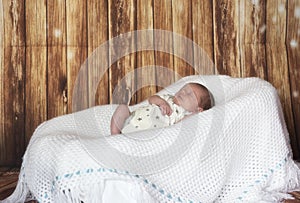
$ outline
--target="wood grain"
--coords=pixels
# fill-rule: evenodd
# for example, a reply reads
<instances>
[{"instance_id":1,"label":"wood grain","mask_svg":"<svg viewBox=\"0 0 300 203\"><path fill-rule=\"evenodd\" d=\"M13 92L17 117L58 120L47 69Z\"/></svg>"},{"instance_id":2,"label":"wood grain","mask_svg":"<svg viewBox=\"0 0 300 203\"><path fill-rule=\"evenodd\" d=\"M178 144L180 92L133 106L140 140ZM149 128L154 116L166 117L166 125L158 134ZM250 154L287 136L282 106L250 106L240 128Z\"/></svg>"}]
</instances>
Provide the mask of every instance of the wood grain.
<instances>
[{"instance_id":1,"label":"wood grain","mask_svg":"<svg viewBox=\"0 0 300 203\"><path fill-rule=\"evenodd\" d=\"M214 74L215 72L213 64L213 60L214 60L213 56L214 48L213 50L214 45L213 40L213 2L209 0L196 0L191 4L192 8L192 21L193 41L200 46L195 46L193 50L194 54L194 64L195 74L201 74L205 75L210 74Z\"/></svg>"},{"instance_id":2,"label":"wood grain","mask_svg":"<svg viewBox=\"0 0 300 203\"><path fill-rule=\"evenodd\" d=\"M2 200L10 196L13 192L17 184L18 178L19 177L15 177L12 179L8 178L8 180L4 179L4 177L1 178L3 178L2 181L0 179L0 200ZM4 182L4 183L2 186L1 183L3 180Z\"/></svg>"},{"instance_id":3,"label":"wood grain","mask_svg":"<svg viewBox=\"0 0 300 203\"><path fill-rule=\"evenodd\" d=\"M25 18L24 5L19 1L12 1L8 2L4 2L3 8L4 12L3 15L5 20L3 23L3 31L2 45L1 49L3 50L1 66L0 92L1 96L0 103L1 118L0 135L0 164L10 165L19 164L21 163L21 156L23 155L25 148L24 137L25 133L24 118L25 83L25 46L25 39L24 37L25 27L23 23Z\"/></svg>"},{"instance_id":4,"label":"wood grain","mask_svg":"<svg viewBox=\"0 0 300 203\"><path fill-rule=\"evenodd\" d=\"M286 10L287 0L278 0L276 1L266 1L266 42L270 44L283 44L285 43L286 33L286 23L287 17L286 19L287 12Z\"/></svg>"},{"instance_id":5,"label":"wood grain","mask_svg":"<svg viewBox=\"0 0 300 203\"><path fill-rule=\"evenodd\" d=\"M158 84L157 91L161 90L174 82L174 76L173 72L174 72L173 42L173 38L167 37L164 35L160 34L158 35L154 35L154 40L167 52L160 52L156 46L155 57L155 64L156 66L165 68L169 74L164 74L165 71L159 71L163 68L156 69L156 83ZM172 9L172 0L153 0L153 14L154 18L153 23L154 29L159 30L164 30L170 32L173 30Z\"/></svg>"},{"instance_id":6,"label":"wood grain","mask_svg":"<svg viewBox=\"0 0 300 203\"><path fill-rule=\"evenodd\" d=\"M88 36L88 50L89 60L88 64L89 68L89 78L88 85L90 94L89 95L89 106L96 105L109 104L109 94L108 67L108 52L100 53L96 50L101 46L108 40L108 1L102 1L88 0ZM105 54L105 61L99 59L102 57L98 56L103 54ZM94 88L96 92L92 92ZM99 77L100 81L97 81Z\"/></svg>"},{"instance_id":7,"label":"wood grain","mask_svg":"<svg viewBox=\"0 0 300 203\"><path fill-rule=\"evenodd\" d=\"M46 0L33 0L26 2L26 71L26 96L25 107L26 111L25 128L26 129L25 134L26 144L28 144L30 138L33 132L38 125L47 119L47 58L46 21L47 17L46 8Z\"/></svg>"},{"instance_id":8,"label":"wood grain","mask_svg":"<svg viewBox=\"0 0 300 203\"><path fill-rule=\"evenodd\" d=\"M48 24L47 43L47 68L47 87L49 91L47 93L47 100L48 110L47 114L48 119L67 113L67 103L68 99L67 90L67 78L66 55L66 12L66 6L65 1L55 0L51 1L47 1L47 26Z\"/></svg>"},{"instance_id":9,"label":"wood grain","mask_svg":"<svg viewBox=\"0 0 300 203\"><path fill-rule=\"evenodd\" d=\"M215 64L217 71L217 73L222 74L230 75L234 77L240 77L241 73L239 41L239 14L238 10L239 6L239 1L222 0L218 1L214 0L214 46Z\"/></svg>"},{"instance_id":10,"label":"wood grain","mask_svg":"<svg viewBox=\"0 0 300 203\"><path fill-rule=\"evenodd\" d=\"M87 47L88 43L87 36L87 0L83 0L79 2L75 3L71 0L65 0L66 2L66 18L67 38L67 45L71 47Z\"/></svg>"},{"instance_id":11,"label":"wood grain","mask_svg":"<svg viewBox=\"0 0 300 203\"><path fill-rule=\"evenodd\" d=\"M288 12L287 19L287 35L286 40L287 52L289 71L289 80L291 91L291 97L293 117L294 118L295 134L291 134L294 132L290 131L290 135L292 143L295 158L299 158L300 140L300 81L300 51L299 47L300 43L300 23L299 18L295 18L295 9L300 7L300 0L288 0L287 11ZM287 121L287 123L290 127L288 128L294 128L290 124L291 120ZM296 148L296 143L298 144Z\"/></svg>"},{"instance_id":12,"label":"wood grain","mask_svg":"<svg viewBox=\"0 0 300 203\"><path fill-rule=\"evenodd\" d=\"M150 96L156 93L155 65L154 56L154 51L143 51L136 54L137 58L136 79L136 98L137 102L140 102L146 99ZM137 30L149 29L153 29L153 4L152 0L147 0L145 1L141 0L137 0ZM149 34L137 35L137 41L142 47L145 43L152 45L152 49L154 46L153 38L154 36L153 32L149 32ZM152 68L148 68L152 66Z\"/></svg>"},{"instance_id":13,"label":"wood grain","mask_svg":"<svg viewBox=\"0 0 300 203\"><path fill-rule=\"evenodd\" d=\"M178 0L173 0L172 3L173 26L173 32L174 32L187 38L192 39L192 18L191 1L189 0L184 1ZM189 75L194 75L193 62L193 46L189 46L181 37L177 39L174 35L173 41L174 45L173 49L176 56L183 56L183 60L177 57L174 57L174 69L177 74L175 76L175 81L179 79L179 77L183 77ZM188 64L189 61L193 64Z\"/></svg>"},{"instance_id":14,"label":"wood grain","mask_svg":"<svg viewBox=\"0 0 300 203\"><path fill-rule=\"evenodd\" d=\"M72 0L66 0L66 7L67 47L67 71L68 107L68 113L74 112L88 108L88 100L89 96L88 85L88 74L87 67L82 67L88 64L84 63L87 58L87 47L88 43L87 36L87 2L88 1L84 0L74 4ZM77 78L78 82L78 86L75 86L79 89L73 90ZM87 71L81 73L79 72L81 68ZM72 91L76 91L75 95L73 96L74 92Z\"/></svg>"},{"instance_id":15,"label":"wood grain","mask_svg":"<svg viewBox=\"0 0 300 203\"><path fill-rule=\"evenodd\" d=\"M239 9L240 13L239 33L240 39L239 45L240 49L241 61L241 77L259 77L263 79L267 79L267 74L266 51L266 23L266 1L260 1L259 0L257 4L253 4L253 2L246 0L241 0Z\"/></svg>"},{"instance_id":16,"label":"wood grain","mask_svg":"<svg viewBox=\"0 0 300 203\"><path fill-rule=\"evenodd\" d=\"M4 118L5 112L5 99L4 94L5 96L5 90L4 86L5 82L4 71L5 67L4 66L5 57L4 52L5 54L4 41L4 29L0 29L0 150L0 159L2 164L7 160L6 155L7 151L8 150L4 149L5 141L5 127L6 129L5 120L5 116ZM3 4L0 4L0 27L3 28L4 28L4 19L3 8Z\"/></svg>"},{"instance_id":17,"label":"wood grain","mask_svg":"<svg viewBox=\"0 0 300 203\"><path fill-rule=\"evenodd\" d=\"M266 46L266 50L268 69L268 81L277 89L281 102L283 109L285 119L289 133L290 133L291 145L294 150L297 150L297 139L296 141L294 122L292 111L289 78L289 71L287 58L287 54L285 42L286 32L286 10L279 11L279 5L286 5L286 0L279 0L281 1L267 2L266 7L266 17L267 21L266 25L268 29L266 31L266 38L267 42ZM296 151L294 156L298 157L298 153Z\"/></svg>"},{"instance_id":18,"label":"wood grain","mask_svg":"<svg viewBox=\"0 0 300 203\"><path fill-rule=\"evenodd\" d=\"M127 74L135 69L136 63L136 55L135 53L122 57L121 53L127 52L131 49L134 49L134 40L131 36L127 39L123 38L121 44L111 44L109 58L112 64L109 74L110 86L110 102L114 104L124 104L129 103L129 92L134 92L135 88L135 82L134 78L130 77L124 78ZM109 0L108 8L109 16L109 39L128 32L135 30L136 2L133 0L118 0L120 1ZM131 103L136 103L136 98L131 98ZM112 59L121 57L118 61L114 62L113 63Z\"/></svg>"}]
</instances>

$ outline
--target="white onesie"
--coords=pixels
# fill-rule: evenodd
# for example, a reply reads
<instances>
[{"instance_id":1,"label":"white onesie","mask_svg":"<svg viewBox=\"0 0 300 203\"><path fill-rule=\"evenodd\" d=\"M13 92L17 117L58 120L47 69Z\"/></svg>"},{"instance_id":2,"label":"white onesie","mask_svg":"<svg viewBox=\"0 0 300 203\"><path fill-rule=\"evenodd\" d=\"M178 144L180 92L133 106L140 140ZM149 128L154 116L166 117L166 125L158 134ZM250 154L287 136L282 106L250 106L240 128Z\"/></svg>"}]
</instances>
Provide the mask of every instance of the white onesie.
<instances>
[{"instance_id":1,"label":"white onesie","mask_svg":"<svg viewBox=\"0 0 300 203\"><path fill-rule=\"evenodd\" d=\"M190 113L180 106L176 105L173 101L174 96L170 95L161 95L163 96L159 96L168 102L172 110L172 114L170 116L166 115L162 115L160 108L156 105L154 104L150 104L146 106L141 107L131 113L130 117L126 120L124 126L122 130L122 133L127 133L154 128L159 128L169 126L174 124Z\"/></svg>"}]
</instances>

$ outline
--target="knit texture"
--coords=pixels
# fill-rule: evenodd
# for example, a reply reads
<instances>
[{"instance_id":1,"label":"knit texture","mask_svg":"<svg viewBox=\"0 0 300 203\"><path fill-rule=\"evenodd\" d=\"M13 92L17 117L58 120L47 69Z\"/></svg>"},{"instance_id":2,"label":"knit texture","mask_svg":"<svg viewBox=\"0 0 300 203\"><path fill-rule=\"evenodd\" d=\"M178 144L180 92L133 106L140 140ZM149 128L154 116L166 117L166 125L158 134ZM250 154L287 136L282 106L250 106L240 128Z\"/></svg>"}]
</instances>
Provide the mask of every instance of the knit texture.
<instances>
[{"instance_id":1,"label":"knit texture","mask_svg":"<svg viewBox=\"0 0 300 203\"><path fill-rule=\"evenodd\" d=\"M83 111L58 117L41 124L34 133L24 156L17 189L5 202L23 202L27 198L33 198L41 202L100 202L105 180L110 179L121 179L138 183L143 191L147 191L153 198L153 202L222 202L226 203L237 202L278 202L287 196L286 192L299 188L300 172L293 160L289 143L289 139L280 103L276 90L267 82L257 78L233 78L226 76L186 76L157 94L173 94L188 82L198 82L206 86L214 96L215 106L207 111L191 116L172 126L122 135L110 136L110 119L117 105L106 105L94 107ZM142 105L147 105L147 100L140 104L129 107L133 110Z\"/></svg>"}]
</instances>

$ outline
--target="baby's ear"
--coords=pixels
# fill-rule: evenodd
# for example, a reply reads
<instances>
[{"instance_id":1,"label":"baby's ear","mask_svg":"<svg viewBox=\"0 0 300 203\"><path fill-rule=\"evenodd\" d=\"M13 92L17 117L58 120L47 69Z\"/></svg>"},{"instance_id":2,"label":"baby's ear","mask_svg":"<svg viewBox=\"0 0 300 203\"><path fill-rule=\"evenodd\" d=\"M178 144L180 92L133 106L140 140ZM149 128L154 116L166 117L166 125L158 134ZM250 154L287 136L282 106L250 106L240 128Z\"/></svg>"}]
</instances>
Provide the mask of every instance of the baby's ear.
<instances>
[{"instance_id":1,"label":"baby's ear","mask_svg":"<svg viewBox=\"0 0 300 203\"><path fill-rule=\"evenodd\" d=\"M203 108L199 107L198 106L198 110L197 108L198 112L202 112L203 110Z\"/></svg>"}]
</instances>

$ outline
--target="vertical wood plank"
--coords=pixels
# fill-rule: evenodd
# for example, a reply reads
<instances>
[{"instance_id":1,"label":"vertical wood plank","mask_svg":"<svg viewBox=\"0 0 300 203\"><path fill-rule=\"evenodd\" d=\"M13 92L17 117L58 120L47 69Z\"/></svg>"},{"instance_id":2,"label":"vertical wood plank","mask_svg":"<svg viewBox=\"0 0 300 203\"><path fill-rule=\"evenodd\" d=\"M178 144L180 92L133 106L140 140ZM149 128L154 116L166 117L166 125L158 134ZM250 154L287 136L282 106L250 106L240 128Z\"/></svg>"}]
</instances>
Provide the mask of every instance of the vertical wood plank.
<instances>
[{"instance_id":1,"label":"vertical wood plank","mask_svg":"<svg viewBox=\"0 0 300 203\"><path fill-rule=\"evenodd\" d=\"M137 73L136 77L137 81L136 81L138 89L137 90L137 101L138 103L146 99L152 95L156 92L156 87L155 72L154 51L144 51L137 53ZM140 0L137 0L137 30L148 29L153 29L153 4L152 0L148 0L144 1ZM138 43L141 44L146 42L148 44L153 44L153 34L145 35L141 36L137 36ZM147 66L153 66L153 68L146 69L149 71L143 71L142 67L146 67Z\"/></svg>"},{"instance_id":2,"label":"vertical wood plank","mask_svg":"<svg viewBox=\"0 0 300 203\"><path fill-rule=\"evenodd\" d=\"M221 0L214 0L214 11L213 9L214 17L214 33L215 61L215 65L219 74L226 74L234 77L238 77L241 75L240 66L240 58L239 53L240 55L239 44L239 12L238 8L239 8L239 1Z\"/></svg>"},{"instance_id":3,"label":"vertical wood plank","mask_svg":"<svg viewBox=\"0 0 300 203\"><path fill-rule=\"evenodd\" d=\"M240 0L240 20L239 31L240 38L241 70L241 77L259 77L263 79L267 79L266 71L267 71L265 44L266 32L265 33L266 27L266 1L258 1L257 4L253 4L253 2L246 0Z\"/></svg>"},{"instance_id":4,"label":"vertical wood plank","mask_svg":"<svg viewBox=\"0 0 300 203\"><path fill-rule=\"evenodd\" d=\"M164 30L172 32L173 31L172 8L172 0L153 0L154 29L160 30ZM174 67L173 46L173 38L167 38L161 34L160 36L154 35L154 40L161 43L159 44L164 47L164 49L168 51L168 53L158 52L160 51L155 51L155 65L161 67L168 68L169 72L174 72ZM156 81L162 87L157 87L157 92L171 84L174 83L174 74L167 74L169 75L162 74L157 68L156 73Z\"/></svg>"},{"instance_id":5,"label":"vertical wood plank","mask_svg":"<svg viewBox=\"0 0 300 203\"><path fill-rule=\"evenodd\" d=\"M0 51L0 163L4 163L6 158L6 149L4 148L5 144L5 129L6 127L4 114L5 116L5 99L4 94L5 96L5 91L4 84L5 84L4 69L5 69L4 64L5 59L4 56L5 51L4 44L4 16L3 5L4 4L0 3Z\"/></svg>"},{"instance_id":6,"label":"vertical wood plank","mask_svg":"<svg viewBox=\"0 0 300 203\"><path fill-rule=\"evenodd\" d=\"M192 21L193 41L200 46L200 50L194 47L194 62L195 74L214 74L214 68L212 64L214 59L213 54L214 50L213 46L213 2L209 0L196 0L191 4L192 8Z\"/></svg>"},{"instance_id":7,"label":"vertical wood plank","mask_svg":"<svg viewBox=\"0 0 300 203\"><path fill-rule=\"evenodd\" d=\"M286 16L286 12L287 0L278 0L276 1L267 1L266 4L266 42L269 44L283 44L285 43L286 31L286 20L287 20Z\"/></svg>"},{"instance_id":8,"label":"vertical wood plank","mask_svg":"<svg viewBox=\"0 0 300 203\"><path fill-rule=\"evenodd\" d=\"M267 1L266 10L267 11L266 18L267 21L266 26L266 41L267 39L266 49L268 69L268 80L278 91L283 109L288 130L290 134L292 148L295 150L297 149L297 141L295 136L295 132L294 123L292 112L289 79L289 72L287 58L287 54L285 42L286 32L286 0L280 0L278 1ZM279 10L279 7L283 5L284 6L284 10ZM298 154L295 155L298 156Z\"/></svg>"},{"instance_id":9,"label":"vertical wood plank","mask_svg":"<svg viewBox=\"0 0 300 203\"><path fill-rule=\"evenodd\" d=\"M47 75L46 77L47 69L47 63L46 30L46 19L47 15L46 10L46 0L32 0L30 1L26 1L26 67L26 105L25 103L26 111L26 117L25 121L26 125L26 133L25 131L26 139L27 144L33 132L38 125L47 119Z\"/></svg>"},{"instance_id":10,"label":"vertical wood plank","mask_svg":"<svg viewBox=\"0 0 300 203\"><path fill-rule=\"evenodd\" d=\"M9 146L9 140L7 134L6 136L6 131L8 131L8 129L12 129L10 122L5 122L8 120L6 114L5 109L7 108L6 105L7 101L6 100L7 95L6 91L7 91L5 83L5 78L8 78L9 81L11 79L6 76L6 72L7 67L5 67L6 63L5 62L5 52L7 52L8 42L10 42L10 40L6 40L7 36L4 31L9 32L9 26L11 25L8 20L7 18L4 22L4 19L8 12L9 4L4 3L2 9L3 7L3 12L1 16L0 17L1 28L4 28L0 30L1 34L1 53L0 58L1 56L0 79L0 121L0 161L1 165L4 165L7 161L8 163L7 158L8 150L5 146ZM12 30L10 27L10 31Z\"/></svg>"},{"instance_id":11,"label":"vertical wood plank","mask_svg":"<svg viewBox=\"0 0 300 203\"><path fill-rule=\"evenodd\" d=\"M21 157L24 152L24 133L25 129L24 122L24 106L25 80L24 76L25 70L25 40L24 36L25 30L24 22L25 16L24 9L24 5L21 1L13 0L15 1L4 2L4 11L3 16L5 20L2 30L4 38L3 44L1 48L5 52L2 54L4 61L1 62L1 76L0 83L1 81L0 90L1 97L0 104L1 115L0 138L0 165L21 165Z\"/></svg>"},{"instance_id":12,"label":"vertical wood plank","mask_svg":"<svg viewBox=\"0 0 300 203\"><path fill-rule=\"evenodd\" d=\"M67 36L67 45L71 47L74 46L74 47L78 47L82 46L83 47L87 47L88 43L87 38L87 32L88 34L87 27L87 1L85 0L81 1L76 4L71 0L66 0L66 16Z\"/></svg>"},{"instance_id":13,"label":"vertical wood plank","mask_svg":"<svg viewBox=\"0 0 300 203\"><path fill-rule=\"evenodd\" d=\"M192 32L192 18L191 1L189 0L184 1L178 0L173 0L172 3L173 26L173 32L183 36L192 40L193 39ZM185 76L194 74L194 69L183 60L178 58L179 57L174 57L174 69L177 74L179 74L179 76L175 75L175 81L179 79L178 77L183 77ZM187 60L193 62L193 47L187 47L184 41L174 39L174 53L178 53L183 56L184 56L185 60Z\"/></svg>"},{"instance_id":14,"label":"vertical wood plank","mask_svg":"<svg viewBox=\"0 0 300 203\"><path fill-rule=\"evenodd\" d=\"M76 100L73 101L73 90L75 82L78 76L81 65L83 65L87 57L87 44L88 46L87 37L87 1L85 0L75 3L71 0L66 0L66 15L67 37L67 74L68 82L67 80L68 98L68 113L88 108L88 75L86 71L80 79L79 84L80 87L77 93L78 93Z\"/></svg>"},{"instance_id":15,"label":"vertical wood plank","mask_svg":"<svg viewBox=\"0 0 300 203\"><path fill-rule=\"evenodd\" d=\"M286 43L288 55L289 76L289 80L291 88L291 93L292 109L294 121L295 130L295 134L290 134L292 142L296 142L291 146L293 146L294 158L299 160L300 156L299 152L300 146L300 94L300 82L299 84L300 78L300 47L299 49L300 41L300 24L299 15L296 19L297 12L296 14L296 9L300 9L300 0L288 0L287 11L288 12L287 19L287 32Z\"/></svg>"},{"instance_id":16,"label":"vertical wood plank","mask_svg":"<svg viewBox=\"0 0 300 203\"><path fill-rule=\"evenodd\" d=\"M255 1L241 0L239 9L240 15L240 19L239 17L240 22L239 24L241 37L240 38L242 43L247 44L253 44L258 43L265 44L266 42L266 1L262 0L263 1L257 1L257 3L252 3Z\"/></svg>"},{"instance_id":17,"label":"vertical wood plank","mask_svg":"<svg viewBox=\"0 0 300 203\"><path fill-rule=\"evenodd\" d=\"M135 62L136 58L134 53L127 56L125 56L112 65L109 73L110 87L110 102L118 104L123 103L128 103L129 101L128 92L134 92L135 88L135 83L134 78L123 78L127 73L134 70L135 66ZM110 39L119 35L125 33L135 30L135 24L136 20L135 17L136 10L135 12L136 0L123 0L117 1L113 0L109 0L109 37ZM125 46L113 45L110 53L109 60L111 60L119 54L120 49L128 49L128 46L134 46L134 42L130 39L124 41ZM132 98L130 103L136 103L136 98Z\"/></svg>"},{"instance_id":18,"label":"vertical wood plank","mask_svg":"<svg viewBox=\"0 0 300 203\"><path fill-rule=\"evenodd\" d=\"M102 1L88 0L88 44L88 53L90 57L97 48L108 40L108 1ZM96 56L89 59L89 64L88 62L89 70L89 90L90 94L93 88L98 87L96 95L92 94L89 95L89 107L94 100L96 105L109 104L109 93L108 70L105 69L109 67L104 66L108 63L108 54L105 62L97 59L100 58ZM103 74L99 83L98 84L95 78L101 74Z\"/></svg>"},{"instance_id":19,"label":"vertical wood plank","mask_svg":"<svg viewBox=\"0 0 300 203\"><path fill-rule=\"evenodd\" d=\"M51 1L47 1L47 9L48 31L48 48L47 63L48 67L47 71L48 79L47 86L49 91L47 95L48 113L48 119L67 113L67 79L66 56L66 15L65 11L66 7L65 1L57 0L53 0Z\"/></svg>"}]
</instances>

